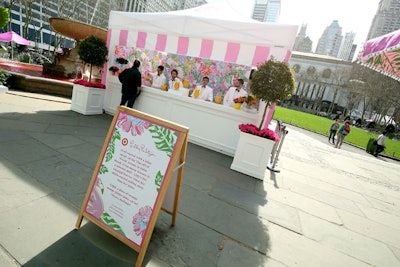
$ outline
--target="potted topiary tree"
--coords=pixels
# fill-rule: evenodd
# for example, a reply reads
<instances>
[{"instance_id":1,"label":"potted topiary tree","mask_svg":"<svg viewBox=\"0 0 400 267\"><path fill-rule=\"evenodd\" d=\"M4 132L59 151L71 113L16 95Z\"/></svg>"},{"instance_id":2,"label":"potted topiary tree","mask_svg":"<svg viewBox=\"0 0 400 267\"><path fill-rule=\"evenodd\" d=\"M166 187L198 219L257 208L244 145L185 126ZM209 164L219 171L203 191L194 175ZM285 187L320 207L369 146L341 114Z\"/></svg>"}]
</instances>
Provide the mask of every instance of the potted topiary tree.
<instances>
[{"instance_id":1,"label":"potted topiary tree","mask_svg":"<svg viewBox=\"0 0 400 267\"><path fill-rule=\"evenodd\" d=\"M105 43L102 39L95 36L90 36L79 43L78 54L81 60L85 63L90 64L90 68L89 81L83 80L75 80L73 88L71 105L71 109L79 113L86 115L99 114L103 114L103 105L105 89L104 83L91 82L92 72L92 66L94 65L99 67L103 66L107 59L108 50Z\"/></svg>"},{"instance_id":2,"label":"potted topiary tree","mask_svg":"<svg viewBox=\"0 0 400 267\"><path fill-rule=\"evenodd\" d=\"M263 126L268 109L273 103L286 98L290 96L295 87L294 77L288 65L284 62L276 61L273 58L258 66L256 71L253 73L250 86L251 92L256 98L264 102L260 104L262 116L259 126L248 124L243 124L239 125L240 132L240 137L231 168L259 179L263 180L266 168L275 142L279 141L279 135L274 131Z\"/></svg>"},{"instance_id":3,"label":"potted topiary tree","mask_svg":"<svg viewBox=\"0 0 400 267\"><path fill-rule=\"evenodd\" d=\"M103 66L107 59L108 51L107 47L103 39L92 35L83 40L79 45L78 54L81 60L85 63L90 64L89 82L91 82L92 70L92 66L94 65L99 67Z\"/></svg>"}]
</instances>

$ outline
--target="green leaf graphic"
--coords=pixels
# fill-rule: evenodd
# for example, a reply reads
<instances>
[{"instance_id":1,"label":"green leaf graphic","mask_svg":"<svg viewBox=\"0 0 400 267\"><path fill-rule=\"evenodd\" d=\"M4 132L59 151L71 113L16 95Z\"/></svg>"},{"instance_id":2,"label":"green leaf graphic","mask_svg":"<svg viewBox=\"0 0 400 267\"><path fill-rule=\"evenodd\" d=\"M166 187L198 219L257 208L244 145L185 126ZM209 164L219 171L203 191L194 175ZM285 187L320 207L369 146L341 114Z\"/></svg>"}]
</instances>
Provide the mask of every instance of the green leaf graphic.
<instances>
[{"instance_id":1,"label":"green leaf graphic","mask_svg":"<svg viewBox=\"0 0 400 267\"><path fill-rule=\"evenodd\" d=\"M166 152L167 156L171 157L176 140L178 136L178 133L170 130L166 128L163 128L153 124L152 123L149 127L149 132L153 134L152 137L154 139L158 139L154 141L157 149L161 151Z\"/></svg>"},{"instance_id":2,"label":"green leaf graphic","mask_svg":"<svg viewBox=\"0 0 400 267\"><path fill-rule=\"evenodd\" d=\"M121 140L121 136L119 131L116 127L112 136L108 147L106 153L106 157L105 155L106 162L108 162L112 159L115 152L115 141L117 140Z\"/></svg>"},{"instance_id":3,"label":"green leaf graphic","mask_svg":"<svg viewBox=\"0 0 400 267\"><path fill-rule=\"evenodd\" d=\"M99 174L104 174L108 172L108 169L103 163L101 167L100 166Z\"/></svg>"},{"instance_id":4,"label":"green leaf graphic","mask_svg":"<svg viewBox=\"0 0 400 267\"><path fill-rule=\"evenodd\" d=\"M162 181L164 177L161 173L162 172L158 171L155 178L155 184L157 187L157 191L159 191Z\"/></svg>"},{"instance_id":5,"label":"green leaf graphic","mask_svg":"<svg viewBox=\"0 0 400 267\"><path fill-rule=\"evenodd\" d=\"M121 228L115 220L106 212L105 212L101 215L100 220L101 220L108 225L121 234L125 236L126 236L122 229Z\"/></svg>"}]
</instances>

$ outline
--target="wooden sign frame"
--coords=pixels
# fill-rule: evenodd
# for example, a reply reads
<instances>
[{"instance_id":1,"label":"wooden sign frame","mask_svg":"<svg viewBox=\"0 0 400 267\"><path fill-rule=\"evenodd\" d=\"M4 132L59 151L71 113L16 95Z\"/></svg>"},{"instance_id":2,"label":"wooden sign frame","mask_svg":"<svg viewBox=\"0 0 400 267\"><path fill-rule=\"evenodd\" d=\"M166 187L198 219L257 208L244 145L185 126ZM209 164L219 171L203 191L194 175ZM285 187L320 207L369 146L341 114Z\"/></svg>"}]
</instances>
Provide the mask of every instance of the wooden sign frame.
<instances>
[{"instance_id":1,"label":"wooden sign frame","mask_svg":"<svg viewBox=\"0 0 400 267\"><path fill-rule=\"evenodd\" d=\"M172 216L171 226L175 225L182 179L187 147L189 128L134 110L120 106L115 113L97 163L76 223L76 229L80 228L84 217L139 253L135 265L137 267L141 266L160 210L163 210ZM171 191L169 207L162 207L167 191ZM174 169L177 170L175 184L170 184ZM154 166L157 166L158 174L154 175ZM118 223L113 217L119 218L122 224ZM155 175L155 183L151 180ZM143 203L148 205L140 207Z\"/></svg>"}]
</instances>

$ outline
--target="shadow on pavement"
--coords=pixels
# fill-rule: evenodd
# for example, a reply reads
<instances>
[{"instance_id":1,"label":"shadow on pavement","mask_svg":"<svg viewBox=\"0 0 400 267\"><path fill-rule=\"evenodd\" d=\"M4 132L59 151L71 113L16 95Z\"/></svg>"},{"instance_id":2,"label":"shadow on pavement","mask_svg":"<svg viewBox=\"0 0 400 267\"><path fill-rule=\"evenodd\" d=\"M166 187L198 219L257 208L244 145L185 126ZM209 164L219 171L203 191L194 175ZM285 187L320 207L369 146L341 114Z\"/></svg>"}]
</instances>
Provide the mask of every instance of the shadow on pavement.
<instances>
[{"instance_id":1,"label":"shadow on pavement","mask_svg":"<svg viewBox=\"0 0 400 267\"><path fill-rule=\"evenodd\" d=\"M171 217L163 212L160 213L143 265L150 262L163 266L263 266L267 260L266 253L268 246L268 220L258 213L261 207L267 205L267 196L262 181L231 170L232 157L189 143L183 177L183 181L176 227L170 228ZM78 211L81 205L112 119L109 115L84 116L68 110L69 105L64 103L48 103L44 100L30 99L26 110L20 111L16 108L7 113L0 113L0 157L10 165L10 179L17 179L40 189L46 188L46 194L53 194L71 203ZM36 229L31 234L32 242L40 253L35 255L26 254L26 266L132 266L135 261L137 253L94 225L87 223L79 230L72 230L50 245L36 242L35 235L53 235L46 229ZM18 235L18 228L10 226L7 238ZM10 254L14 255L18 254L10 248ZM9 217L10 222L20 219ZM46 110L31 111L39 107ZM50 210L48 216L54 216Z\"/></svg>"}]
</instances>

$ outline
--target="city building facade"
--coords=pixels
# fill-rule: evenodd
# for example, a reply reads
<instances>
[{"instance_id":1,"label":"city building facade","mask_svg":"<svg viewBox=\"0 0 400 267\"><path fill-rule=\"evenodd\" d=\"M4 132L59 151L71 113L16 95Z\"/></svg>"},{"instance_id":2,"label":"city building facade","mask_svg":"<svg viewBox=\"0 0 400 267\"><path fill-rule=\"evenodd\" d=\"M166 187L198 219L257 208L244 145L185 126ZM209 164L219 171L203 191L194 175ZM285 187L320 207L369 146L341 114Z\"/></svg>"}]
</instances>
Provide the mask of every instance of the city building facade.
<instances>
[{"instance_id":1,"label":"city building facade","mask_svg":"<svg viewBox=\"0 0 400 267\"><path fill-rule=\"evenodd\" d=\"M296 83L296 88L291 100L283 102L290 107L316 114L322 112L329 113L333 113L344 110L347 104L347 94L345 88L348 84L350 79L350 74L353 67L353 63L329 56L293 51L289 64L294 71Z\"/></svg>"},{"instance_id":2,"label":"city building facade","mask_svg":"<svg viewBox=\"0 0 400 267\"><path fill-rule=\"evenodd\" d=\"M353 32L350 32L346 33L340 46L340 48L338 54L338 58L348 61L352 61L354 54L355 53L352 54L353 49L353 45L355 37L355 33Z\"/></svg>"},{"instance_id":3,"label":"city building facade","mask_svg":"<svg viewBox=\"0 0 400 267\"><path fill-rule=\"evenodd\" d=\"M334 20L324 31L319 40L316 49L315 53L323 55L334 56L332 57L337 57L342 41L343 36L342 35L342 29L339 25L338 21Z\"/></svg>"},{"instance_id":4,"label":"city building facade","mask_svg":"<svg viewBox=\"0 0 400 267\"><path fill-rule=\"evenodd\" d=\"M389 33L400 29L400 0L380 0L377 11L374 17L370 27L369 32L367 36L367 40L369 40Z\"/></svg>"},{"instance_id":5,"label":"city building facade","mask_svg":"<svg viewBox=\"0 0 400 267\"><path fill-rule=\"evenodd\" d=\"M305 24L304 23L301 27L299 32L297 36L296 35L295 43L293 49L295 51L310 53L312 52L312 40L306 35L307 25Z\"/></svg>"},{"instance_id":6,"label":"city building facade","mask_svg":"<svg viewBox=\"0 0 400 267\"><path fill-rule=\"evenodd\" d=\"M279 0L256 0L254 5L253 10L252 18L261 22L277 22L277 21L279 17L281 6L281 1Z\"/></svg>"}]
</instances>

